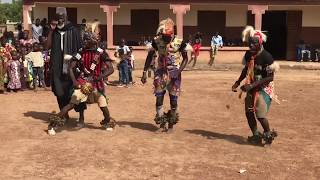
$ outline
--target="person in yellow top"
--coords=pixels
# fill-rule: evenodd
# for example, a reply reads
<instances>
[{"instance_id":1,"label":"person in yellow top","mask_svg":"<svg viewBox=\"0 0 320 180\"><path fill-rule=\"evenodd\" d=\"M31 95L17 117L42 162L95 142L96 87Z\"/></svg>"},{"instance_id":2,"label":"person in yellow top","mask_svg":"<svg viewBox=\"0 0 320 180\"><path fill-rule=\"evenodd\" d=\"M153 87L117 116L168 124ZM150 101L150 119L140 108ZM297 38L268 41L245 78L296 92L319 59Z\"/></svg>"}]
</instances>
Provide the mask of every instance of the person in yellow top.
<instances>
[{"instance_id":1,"label":"person in yellow top","mask_svg":"<svg viewBox=\"0 0 320 180\"><path fill-rule=\"evenodd\" d=\"M26 55L26 57L25 57L27 61L32 62L33 76L33 87L35 91L38 84L37 83L37 77L40 84L40 88L41 87L47 88L46 87L44 80L44 61L42 53L40 50L40 48L39 43L34 43L33 47L33 51Z\"/></svg>"}]
</instances>

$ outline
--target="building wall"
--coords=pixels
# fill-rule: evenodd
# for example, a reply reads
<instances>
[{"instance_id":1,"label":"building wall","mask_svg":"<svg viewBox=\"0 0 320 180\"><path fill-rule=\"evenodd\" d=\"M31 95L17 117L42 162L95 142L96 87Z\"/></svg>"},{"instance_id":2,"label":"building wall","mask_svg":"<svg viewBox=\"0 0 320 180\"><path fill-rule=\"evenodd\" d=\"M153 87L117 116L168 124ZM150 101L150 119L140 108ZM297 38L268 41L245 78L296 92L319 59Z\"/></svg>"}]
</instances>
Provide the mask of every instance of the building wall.
<instances>
[{"instance_id":1,"label":"building wall","mask_svg":"<svg viewBox=\"0 0 320 180\"><path fill-rule=\"evenodd\" d=\"M246 25L247 6L243 5L191 5L191 10L186 13L184 21L185 26L197 26L197 11L202 10L221 10L226 11L226 27L237 27ZM43 18L47 17L48 11L48 7L73 7L78 9L78 23L81 23L82 18L85 18L89 21L98 18L102 24L106 24L106 19L105 14L98 4L71 4L43 3L36 3L36 7L34 9L34 18ZM120 7L114 15L114 25L130 25L131 23L130 13L131 9L159 9L159 16L160 20L169 17L175 21L175 15L171 9L169 4L138 4L134 5L130 4L121 4Z\"/></svg>"},{"instance_id":2,"label":"building wall","mask_svg":"<svg viewBox=\"0 0 320 180\"><path fill-rule=\"evenodd\" d=\"M229 27L233 27L244 26L246 25L247 9L248 9L246 5L223 5L219 4L215 5L202 4L200 5L191 5L191 9L190 10L185 16L184 22L186 26L197 26L197 12L201 10L206 11L217 11L221 10L222 11L226 11L226 26ZM210 23L210 19L208 22ZM215 23L213 22L211 22L211 23Z\"/></svg>"},{"instance_id":3,"label":"building wall","mask_svg":"<svg viewBox=\"0 0 320 180\"><path fill-rule=\"evenodd\" d=\"M320 23L319 18L320 20L320 6L315 6L317 5L311 6L287 6L281 5L283 6L269 6L269 10L301 10L302 12L302 27L320 27Z\"/></svg>"},{"instance_id":4,"label":"building wall","mask_svg":"<svg viewBox=\"0 0 320 180\"><path fill-rule=\"evenodd\" d=\"M247 23L247 5L205 4L192 4L190 11L188 11L184 17L184 39L188 38L188 34L193 35L198 31L197 12L202 10L205 11L217 11L221 10L226 12L226 27L224 33L225 36L230 39L239 38L243 28ZM115 42L124 36L128 39L132 39L137 40L137 38L131 30L130 26L131 22L131 9L159 9L159 20L169 17L175 21L175 15L171 9L169 4L121 4L119 9L114 14L114 38ZM311 44L320 44L320 25L320 6L314 6L302 5L298 6L288 5L273 5L269 6L269 10L298 10L302 11L302 30L301 28L300 38ZM103 37L106 37L106 15L101 8L99 4L76 4L62 3L58 4L54 3L36 3L33 12L33 18L47 18L48 12L48 7L57 7L61 6L68 7L73 7L77 8L77 21L79 24L84 17L89 22L97 19L101 22L102 26ZM207 23L211 23L214 27L214 22L211 22L209 18Z\"/></svg>"},{"instance_id":5,"label":"building wall","mask_svg":"<svg viewBox=\"0 0 320 180\"><path fill-rule=\"evenodd\" d=\"M68 4L46 3L37 3L34 5L36 5L33 9L33 15L34 19L36 18L40 18L40 19L44 18L48 18L48 7L68 7L77 8L77 12L78 16L77 18L77 22L79 25L84 17L88 21L86 22L91 22L95 19L98 19L102 24L106 24L106 15L101 8L99 4Z\"/></svg>"},{"instance_id":6,"label":"building wall","mask_svg":"<svg viewBox=\"0 0 320 180\"><path fill-rule=\"evenodd\" d=\"M320 48L320 35L319 37L320 31L320 6L318 5L314 5L312 6L271 6L270 5L269 10L301 10L302 12L302 24L301 33L296 36L303 40L307 43L310 44L314 47L316 47Z\"/></svg>"},{"instance_id":7,"label":"building wall","mask_svg":"<svg viewBox=\"0 0 320 180\"><path fill-rule=\"evenodd\" d=\"M169 17L173 19L175 22L175 16L170 8L169 4L139 4L135 5L129 4L121 4L120 7L114 15L114 24L117 25L131 25L131 14L130 14L132 9L155 9L159 10L159 20L161 20Z\"/></svg>"}]
</instances>

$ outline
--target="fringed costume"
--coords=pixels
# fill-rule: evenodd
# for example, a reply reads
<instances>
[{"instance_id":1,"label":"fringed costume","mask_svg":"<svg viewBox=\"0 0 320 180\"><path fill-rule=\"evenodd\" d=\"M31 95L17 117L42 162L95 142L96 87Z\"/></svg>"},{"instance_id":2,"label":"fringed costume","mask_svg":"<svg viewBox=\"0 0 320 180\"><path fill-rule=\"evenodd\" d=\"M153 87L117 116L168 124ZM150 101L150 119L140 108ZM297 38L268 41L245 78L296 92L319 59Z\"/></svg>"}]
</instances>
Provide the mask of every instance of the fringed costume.
<instances>
[{"instance_id":1,"label":"fringed costume","mask_svg":"<svg viewBox=\"0 0 320 180\"><path fill-rule=\"evenodd\" d=\"M159 27L157 31L157 36L153 38L152 47L153 47L149 52L145 63L143 75L141 80L145 84L147 77L146 72L150 67L153 58L156 52L158 53L157 68L156 66L154 81L153 83L154 87L154 93L156 97L156 115L155 120L156 124L160 125L160 130L171 132L173 130L173 126L178 122L178 96L180 92L181 80L181 73L185 67L187 63L188 59L186 49L186 42L173 35L174 29L174 22L169 18L160 22ZM168 113L164 113L163 108L163 102L166 91L169 93L170 101L171 108Z\"/></svg>"},{"instance_id":2,"label":"fringed costume","mask_svg":"<svg viewBox=\"0 0 320 180\"><path fill-rule=\"evenodd\" d=\"M278 134L274 131L270 131L269 123L266 117L269 111L270 106L273 99L277 100L274 94L274 73L279 69L279 65L273 60L272 55L263 48L263 42L265 42L267 37L261 31L255 30L251 26L247 26L242 35L243 37L243 41L249 44L249 49L245 54L243 61L243 63L245 66L239 78L232 87L233 91L235 91L242 81L245 80L244 85L240 86L242 91L239 97L241 98L242 93L246 91L245 106L245 111L249 126L253 134L253 136L248 137L249 142L260 144L264 140L266 144L271 144L274 139ZM265 132L260 133L257 128L257 120L260 122Z\"/></svg>"}]
</instances>

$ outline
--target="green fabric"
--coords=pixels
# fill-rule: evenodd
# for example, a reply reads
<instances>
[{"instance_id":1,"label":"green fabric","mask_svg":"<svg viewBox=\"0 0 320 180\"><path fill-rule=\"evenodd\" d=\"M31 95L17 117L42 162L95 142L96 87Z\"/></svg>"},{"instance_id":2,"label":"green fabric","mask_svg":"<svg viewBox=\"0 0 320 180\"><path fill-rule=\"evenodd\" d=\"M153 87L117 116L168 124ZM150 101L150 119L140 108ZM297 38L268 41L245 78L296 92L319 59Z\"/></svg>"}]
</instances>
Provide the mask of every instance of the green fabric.
<instances>
[{"instance_id":1,"label":"green fabric","mask_svg":"<svg viewBox=\"0 0 320 180\"><path fill-rule=\"evenodd\" d=\"M263 90L259 92L260 96L262 96L267 106L267 110L268 112L271 104L271 99L269 95L264 91Z\"/></svg>"}]
</instances>

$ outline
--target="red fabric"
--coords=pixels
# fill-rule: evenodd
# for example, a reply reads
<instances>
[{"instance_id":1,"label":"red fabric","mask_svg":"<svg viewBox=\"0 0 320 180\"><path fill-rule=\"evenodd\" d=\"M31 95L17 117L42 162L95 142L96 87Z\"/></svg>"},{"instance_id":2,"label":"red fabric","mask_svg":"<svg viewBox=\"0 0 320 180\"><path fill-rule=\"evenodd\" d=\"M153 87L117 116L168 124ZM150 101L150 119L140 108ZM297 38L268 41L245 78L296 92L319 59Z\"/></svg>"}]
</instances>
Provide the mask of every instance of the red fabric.
<instances>
[{"instance_id":1,"label":"red fabric","mask_svg":"<svg viewBox=\"0 0 320 180\"><path fill-rule=\"evenodd\" d=\"M260 32L257 32L253 35L256 36L259 38L259 43L262 44L263 43L262 34L261 36Z\"/></svg>"},{"instance_id":2,"label":"red fabric","mask_svg":"<svg viewBox=\"0 0 320 180\"><path fill-rule=\"evenodd\" d=\"M199 56L201 45L200 43L197 43L193 45L193 49L195 56Z\"/></svg>"},{"instance_id":3,"label":"red fabric","mask_svg":"<svg viewBox=\"0 0 320 180\"><path fill-rule=\"evenodd\" d=\"M90 76L91 74L93 76L93 80L94 79L100 78L99 77L102 72L102 68L104 67L103 63L99 60L98 59L98 63L97 63L94 71L93 72L90 68L94 61L94 58L96 54L96 52L91 50L86 50L81 53L84 68L90 72ZM99 81L95 81L92 83L93 87L100 91L103 91L104 89L104 84L103 79Z\"/></svg>"}]
</instances>

